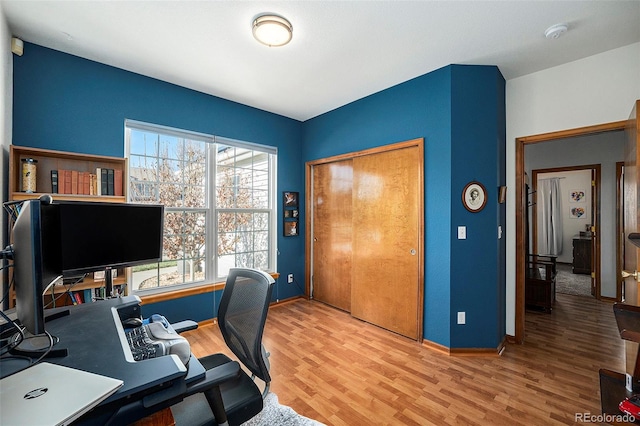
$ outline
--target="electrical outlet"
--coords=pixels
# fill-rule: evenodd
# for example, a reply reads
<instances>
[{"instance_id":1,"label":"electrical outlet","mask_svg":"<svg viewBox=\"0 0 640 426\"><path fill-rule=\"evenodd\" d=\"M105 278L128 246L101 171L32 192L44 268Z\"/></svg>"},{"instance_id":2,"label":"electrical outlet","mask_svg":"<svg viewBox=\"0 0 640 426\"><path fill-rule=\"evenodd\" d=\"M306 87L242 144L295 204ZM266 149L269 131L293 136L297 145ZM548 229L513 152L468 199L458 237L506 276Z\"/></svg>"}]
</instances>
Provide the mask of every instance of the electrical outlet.
<instances>
[{"instance_id":1,"label":"electrical outlet","mask_svg":"<svg viewBox=\"0 0 640 426\"><path fill-rule=\"evenodd\" d=\"M465 312L458 312L457 315L457 324L464 325L466 322L466 316Z\"/></svg>"},{"instance_id":2,"label":"electrical outlet","mask_svg":"<svg viewBox=\"0 0 640 426\"><path fill-rule=\"evenodd\" d=\"M288 274L287 280L289 280L286 282L290 283L293 283L294 279L294 275L292 274Z\"/></svg>"}]
</instances>

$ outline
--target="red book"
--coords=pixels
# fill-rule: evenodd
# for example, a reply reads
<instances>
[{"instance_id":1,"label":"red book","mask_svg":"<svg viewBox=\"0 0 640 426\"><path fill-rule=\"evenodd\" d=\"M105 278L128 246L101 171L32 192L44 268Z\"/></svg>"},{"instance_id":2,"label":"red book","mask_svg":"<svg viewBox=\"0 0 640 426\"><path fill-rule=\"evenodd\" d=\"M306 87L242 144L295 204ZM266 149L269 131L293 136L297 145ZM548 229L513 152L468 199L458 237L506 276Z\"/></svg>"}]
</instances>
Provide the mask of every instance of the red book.
<instances>
[{"instance_id":1,"label":"red book","mask_svg":"<svg viewBox=\"0 0 640 426\"><path fill-rule=\"evenodd\" d=\"M84 181L84 176L82 172L77 172L77 192L78 194L82 194L83 193Z\"/></svg>"},{"instance_id":2,"label":"red book","mask_svg":"<svg viewBox=\"0 0 640 426\"><path fill-rule=\"evenodd\" d=\"M72 186L72 180L71 171L69 170L63 170L64 174L64 191L61 193L67 194L71 194Z\"/></svg>"},{"instance_id":3,"label":"red book","mask_svg":"<svg viewBox=\"0 0 640 426\"><path fill-rule=\"evenodd\" d=\"M78 194L78 171L72 169L71 174L71 194Z\"/></svg>"},{"instance_id":4,"label":"red book","mask_svg":"<svg viewBox=\"0 0 640 426\"><path fill-rule=\"evenodd\" d=\"M122 196L123 194L123 171L119 169L115 169L114 172L114 195L117 196Z\"/></svg>"},{"instance_id":5,"label":"red book","mask_svg":"<svg viewBox=\"0 0 640 426\"><path fill-rule=\"evenodd\" d=\"M88 172L82 172L83 177L83 181L82 194L86 195L90 195L90 188L91 184L90 177L90 173Z\"/></svg>"}]
</instances>

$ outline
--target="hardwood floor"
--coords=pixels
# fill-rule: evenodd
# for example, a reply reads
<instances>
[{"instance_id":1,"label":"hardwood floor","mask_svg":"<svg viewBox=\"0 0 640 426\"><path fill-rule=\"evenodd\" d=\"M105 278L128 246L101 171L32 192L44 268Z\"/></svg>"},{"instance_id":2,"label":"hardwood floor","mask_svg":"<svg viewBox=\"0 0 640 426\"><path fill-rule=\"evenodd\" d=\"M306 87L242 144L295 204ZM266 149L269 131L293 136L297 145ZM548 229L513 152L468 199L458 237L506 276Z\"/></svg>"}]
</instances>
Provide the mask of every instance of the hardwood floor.
<instances>
[{"instance_id":1,"label":"hardwood floor","mask_svg":"<svg viewBox=\"0 0 640 426\"><path fill-rule=\"evenodd\" d=\"M346 313L320 303L301 299L271 307L263 341L271 355L272 391L276 393L281 403L290 406L299 413L329 425L441 425L445 424L496 425L575 424L575 413L600 414L599 369L604 368L624 372L624 345L618 334L611 303L598 301L592 298L559 294L552 314L526 312L526 339L524 345L508 344L501 356L469 357L447 356L418 343L353 318ZM197 356L218 351L228 352L216 325L207 325L185 334Z\"/></svg>"}]
</instances>

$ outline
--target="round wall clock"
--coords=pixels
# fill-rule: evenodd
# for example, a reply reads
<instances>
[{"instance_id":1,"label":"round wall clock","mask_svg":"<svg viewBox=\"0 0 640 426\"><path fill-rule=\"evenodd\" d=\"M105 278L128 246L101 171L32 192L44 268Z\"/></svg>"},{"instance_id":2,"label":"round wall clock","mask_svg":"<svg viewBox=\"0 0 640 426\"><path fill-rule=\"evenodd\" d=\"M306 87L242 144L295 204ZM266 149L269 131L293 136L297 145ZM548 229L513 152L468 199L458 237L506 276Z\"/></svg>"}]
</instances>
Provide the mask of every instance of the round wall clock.
<instances>
[{"instance_id":1,"label":"round wall clock","mask_svg":"<svg viewBox=\"0 0 640 426\"><path fill-rule=\"evenodd\" d=\"M481 183L473 181L467 184L464 189L462 193L462 201L464 206L468 211L473 212L478 212L482 210L485 206L487 201L487 196L485 188Z\"/></svg>"}]
</instances>

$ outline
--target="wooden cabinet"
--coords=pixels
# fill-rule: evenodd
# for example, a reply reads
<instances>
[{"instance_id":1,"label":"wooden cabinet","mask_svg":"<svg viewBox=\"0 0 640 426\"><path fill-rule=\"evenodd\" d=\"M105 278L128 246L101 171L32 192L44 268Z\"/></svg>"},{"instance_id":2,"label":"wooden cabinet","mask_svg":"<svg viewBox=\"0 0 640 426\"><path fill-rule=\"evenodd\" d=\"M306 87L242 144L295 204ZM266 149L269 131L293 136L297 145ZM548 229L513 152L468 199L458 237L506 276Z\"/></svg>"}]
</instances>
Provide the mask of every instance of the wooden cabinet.
<instances>
[{"instance_id":1,"label":"wooden cabinet","mask_svg":"<svg viewBox=\"0 0 640 426\"><path fill-rule=\"evenodd\" d=\"M573 241L573 268L572 270L574 274L591 274L591 237L587 236L574 236Z\"/></svg>"},{"instance_id":2,"label":"wooden cabinet","mask_svg":"<svg viewBox=\"0 0 640 426\"><path fill-rule=\"evenodd\" d=\"M9 201L22 201L37 198L44 194L51 194L54 200L65 201L104 202L122 203L126 202L127 184L127 160L123 158L65 152L11 145L9 159ZM122 177L121 188L117 191L120 195L70 194L52 192L52 170L67 170L87 174L96 174L97 169L117 170ZM88 274L82 281L72 286L60 282L48 289L44 297L45 306L50 307L73 304L72 296L77 292L84 304L91 293L84 290L90 290L95 293L100 293L100 289L104 287L104 280L94 280L92 274ZM36 175L36 191L28 193L22 190L22 162L27 159L35 159ZM117 277L114 281L114 287L126 294L126 271L120 270ZM14 308L15 302L13 289L10 290L9 306ZM13 221L9 220L8 225L12 227Z\"/></svg>"}]
</instances>

